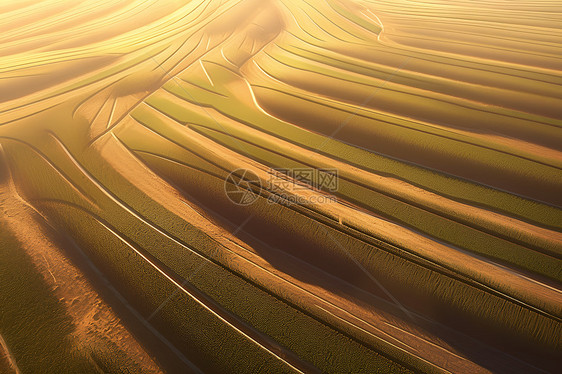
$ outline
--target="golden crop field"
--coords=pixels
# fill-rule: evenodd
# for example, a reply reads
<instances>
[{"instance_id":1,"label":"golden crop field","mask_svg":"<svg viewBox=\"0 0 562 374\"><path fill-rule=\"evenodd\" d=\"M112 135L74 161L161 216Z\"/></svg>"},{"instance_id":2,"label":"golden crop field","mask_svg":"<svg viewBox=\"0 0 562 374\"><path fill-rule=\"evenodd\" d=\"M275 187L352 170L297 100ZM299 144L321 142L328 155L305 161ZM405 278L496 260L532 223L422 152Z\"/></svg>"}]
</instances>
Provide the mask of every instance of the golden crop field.
<instances>
[{"instance_id":1,"label":"golden crop field","mask_svg":"<svg viewBox=\"0 0 562 374\"><path fill-rule=\"evenodd\" d=\"M0 2L0 373L556 373L562 364L562 0L25 0Z\"/></svg>"}]
</instances>

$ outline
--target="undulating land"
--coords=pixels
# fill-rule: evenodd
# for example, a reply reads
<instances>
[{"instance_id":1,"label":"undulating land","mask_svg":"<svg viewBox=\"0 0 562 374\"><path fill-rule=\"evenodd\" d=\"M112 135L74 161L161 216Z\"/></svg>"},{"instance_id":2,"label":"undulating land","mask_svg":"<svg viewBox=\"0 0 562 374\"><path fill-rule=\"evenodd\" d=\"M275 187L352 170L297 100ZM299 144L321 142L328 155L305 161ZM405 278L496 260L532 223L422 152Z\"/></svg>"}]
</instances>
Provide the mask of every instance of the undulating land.
<instances>
[{"instance_id":1,"label":"undulating land","mask_svg":"<svg viewBox=\"0 0 562 374\"><path fill-rule=\"evenodd\" d=\"M408 373L556 373L562 362L562 1L442 0L162 0L30 1L0 1L0 373L178 372L233 373ZM318 188L313 180L296 183L278 169L338 170L337 189ZM224 191L247 170L257 178L247 184L256 200L251 204L235 205ZM304 203L292 204L286 197L300 198Z\"/></svg>"}]
</instances>

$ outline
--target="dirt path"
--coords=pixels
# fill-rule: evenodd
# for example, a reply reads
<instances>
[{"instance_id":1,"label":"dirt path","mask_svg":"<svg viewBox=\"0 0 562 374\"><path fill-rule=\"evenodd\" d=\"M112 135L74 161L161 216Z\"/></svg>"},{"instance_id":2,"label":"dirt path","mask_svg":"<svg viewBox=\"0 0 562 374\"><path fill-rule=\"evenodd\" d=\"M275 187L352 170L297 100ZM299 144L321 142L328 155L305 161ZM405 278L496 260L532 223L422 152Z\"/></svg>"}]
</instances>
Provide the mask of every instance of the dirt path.
<instances>
[{"instance_id":1,"label":"dirt path","mask_svg":"<svg viewBox=\"0 0 562 374\"><path fill-rule=\"evenodd\" d=\"M6 374L13 372L15 374L21 374L21 373L18 367L15 359L11 353L7 344L0 333L0 372L4 372L3 371L4 366L8 371Z\"/></svg>"},{"instance_id":2,"label":"dirt path","mask_svg":"<svg viewBox=\"0 0 562 374\"><path fill-rule=\"evenodd\" d=\"M76 340L77 348L81 350L88 346L93 346L110 354L108 342L111 342L148 373L161 373L160 369L135 338L126 328L107 303L103 301L85 276L64 254L64 250L57 245L49 229L43 222L43 217L20 197L10 176L5 183L0 184L0 208L2 212L2 220L10 231L19 242L43 276L51 290L65 306L74 323L75 330L72 338ZM0 146L0 160L3 168L8 166L4 163L3 150Z\"/></svg>"}]
</instances>

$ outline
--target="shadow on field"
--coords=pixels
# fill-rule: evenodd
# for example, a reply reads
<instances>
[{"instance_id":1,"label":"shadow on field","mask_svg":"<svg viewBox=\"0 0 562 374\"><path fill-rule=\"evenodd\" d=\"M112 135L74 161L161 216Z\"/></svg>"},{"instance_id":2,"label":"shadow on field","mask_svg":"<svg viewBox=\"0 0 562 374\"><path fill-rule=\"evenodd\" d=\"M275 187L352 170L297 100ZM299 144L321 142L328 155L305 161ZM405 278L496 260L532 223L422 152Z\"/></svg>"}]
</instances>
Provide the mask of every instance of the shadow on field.
<instances>
[{"instance_id":1,"label":"shadow on field","mask_svg":"<svg viewBox=\"0 0 562 374\"><path fill-rule=\"evenodd\" d=\"M259 255L276 269L307 284L315 285L360 305L366 305L377 314L382 314L415 326L416 330L436 341L442 341L466 358L494 372L503 373L551 372L557 368L558 361L555 353L545 353L542 347L534 346L505 331L499 329L491 322L485 324L479 319L442 301L396 282L392 275L371 273L375 282L350 258L351 250L355 250L355 256L360 256L356 248L368 251L377 251L376 247L370 245L359 236L355 237L352 229L340 227L338 222L324 224L315 221L315 212L294 209L277 204L269 204L263 196L249 206L239 206L229 201L225 194L218 193L221 187L204 188L202 184L187 182L182 176L175 174L166 179L217 223L251 246ZM403 308L415 313L414 321L407 316ZM398 306L391 298L403 305Z\"/></svg>"}]
</instances>

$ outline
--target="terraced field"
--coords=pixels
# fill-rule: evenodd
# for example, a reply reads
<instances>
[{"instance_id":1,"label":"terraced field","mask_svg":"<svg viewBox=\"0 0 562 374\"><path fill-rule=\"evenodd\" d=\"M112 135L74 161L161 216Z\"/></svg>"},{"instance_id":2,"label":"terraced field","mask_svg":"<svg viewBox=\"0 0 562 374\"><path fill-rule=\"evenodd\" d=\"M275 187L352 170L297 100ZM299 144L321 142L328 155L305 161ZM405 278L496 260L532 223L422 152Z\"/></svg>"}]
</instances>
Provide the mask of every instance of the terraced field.
<instances>
[{"instance_id":1,"label":"terraced field","mask_svg":"<svg viewBox=\"0 0 562 374\"><path fill-rule=\"evenodd\" d=\"M411 1L324 0L161 0L85 1L33 0L0 3L0 373L168 372L251 373L327 372L332 373L555 373L561 366L562 345L562 1L444 0ZM317 182L329 171L337 171L337 189ZM229 191L241 191L252 203L233 201ZM303 179L293 171L314 171Z\"/></svg>"}]
</instances>

